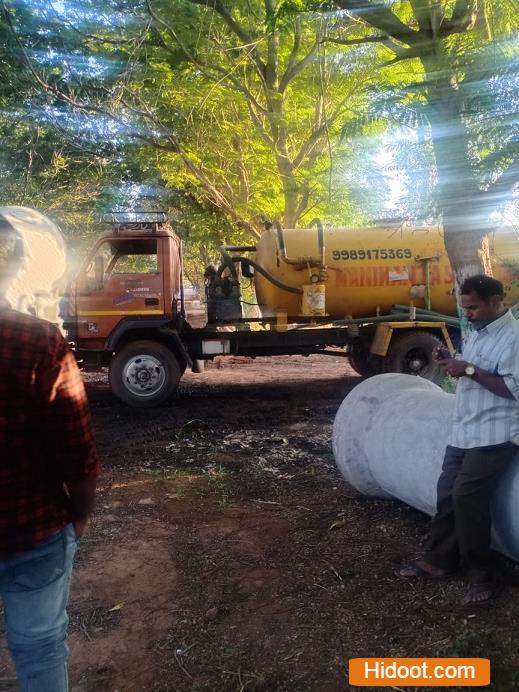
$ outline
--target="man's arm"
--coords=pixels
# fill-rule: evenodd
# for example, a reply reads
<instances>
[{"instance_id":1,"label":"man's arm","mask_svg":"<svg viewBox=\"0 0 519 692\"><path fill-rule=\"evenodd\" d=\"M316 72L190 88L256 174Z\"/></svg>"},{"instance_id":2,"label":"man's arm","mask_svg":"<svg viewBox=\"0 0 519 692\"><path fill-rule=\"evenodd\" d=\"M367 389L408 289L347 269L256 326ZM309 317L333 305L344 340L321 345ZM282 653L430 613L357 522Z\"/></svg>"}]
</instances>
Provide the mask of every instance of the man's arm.
<instances>
[{"instance_id":1,"label":"man's arm","mask_svg":"<svg viewBox=\"0 0 519 692\"><path fill-rule=\"evenodd\" d=\"M78 538L82 536L86 528L87 523L94 506L97 478L92 478L79 483L65 482L65 488L69 497L72 517L71 518L74 524L76 534Z\"/></svg>"},{"instance_id":2,"label":"man's arm","mask_svg":"<svg viewBox=\"0 0 519 692\"><path fill-rule=\"evenodd\" d=\"M88 517L93 508L97 478L99 474L99 462L95 446L89 409L85 390L75 358L57 329L55 334L51 335L49 347L49 362L45 371L41 373L43 385L42 392L46 434L53 453L53 459L70 501L70 517L75 526L76 534L80 537L85 529Z\"/></svg>"},{"instance_id":3,"label":"man's arm","mask_svg":"<svg viewBox=\"0 0 519 692\"><path fill-rule=\"evenodd\" d=\"M473 366L475 369L474 375L470 378L479 384L498 396L509 399L514 399L516 398L507 385L503 376L491 373L477 366ZM437 361L446 371L450 375L455 378L465 376L465 370L469 362L462 360L451 359L442 359Z\"/></svg>"},{"instance_id":4,"label":"man's arm","mask_svg":"<svg viewBox=\"0 0 519 692\"><path fill-rule=\"evenodd\" d=\"M505 382L504 377L499 375L490 373L474 365L475 369L475 372L472 378L476 382L498 396L509 399L513 399L515 398Z\"/></svg>"}]
</instances>

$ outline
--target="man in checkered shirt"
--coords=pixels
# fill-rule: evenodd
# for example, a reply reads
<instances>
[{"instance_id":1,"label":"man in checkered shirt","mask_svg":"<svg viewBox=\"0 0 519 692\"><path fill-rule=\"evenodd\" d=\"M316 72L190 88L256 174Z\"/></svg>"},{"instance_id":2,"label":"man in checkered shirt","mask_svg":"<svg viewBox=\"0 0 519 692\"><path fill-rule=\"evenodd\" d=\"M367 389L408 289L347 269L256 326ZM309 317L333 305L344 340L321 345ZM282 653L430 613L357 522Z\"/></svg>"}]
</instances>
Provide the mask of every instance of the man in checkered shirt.
<instances>
[{"instance_id":1,"label":"man in checkered shirt","mask_svg":"<svg viewBox=\"0 0 519 692\"><path fill-rule=\"evenodd\" d=\"M15 663L20 689L24 692L65 692L69 689L67 667L68 649L66 643L68 619L66 611L73 562L78 540L84 532L93 503L99 463L95 448L85 390L75 360L58 328L49 322L13 310L3 295L24 261L24 241L16 230L0 213L0 583L0 592L4 605L8 644Z\"/></svg>"}]
</instances>

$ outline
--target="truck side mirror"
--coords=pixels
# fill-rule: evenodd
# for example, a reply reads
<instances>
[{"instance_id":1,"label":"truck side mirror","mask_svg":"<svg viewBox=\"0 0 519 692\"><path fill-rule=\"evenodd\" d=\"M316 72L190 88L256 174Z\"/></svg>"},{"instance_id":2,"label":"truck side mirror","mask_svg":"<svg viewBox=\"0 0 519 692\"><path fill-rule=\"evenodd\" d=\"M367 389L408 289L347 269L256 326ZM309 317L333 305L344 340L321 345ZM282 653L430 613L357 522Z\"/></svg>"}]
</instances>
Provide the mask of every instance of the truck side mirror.
<instances>
[{"instance_id":1,"label":"truck side mirror","mask_svg":"<svg viewBox=\"0 0 519 692\"><path fill-rule=\"evenodd\" d=\"M94 263L95 281L96 289L102 288L104 281L105 268L104 267L104 258L100 255L95 257Z\"/></svg>"}]
</instances>

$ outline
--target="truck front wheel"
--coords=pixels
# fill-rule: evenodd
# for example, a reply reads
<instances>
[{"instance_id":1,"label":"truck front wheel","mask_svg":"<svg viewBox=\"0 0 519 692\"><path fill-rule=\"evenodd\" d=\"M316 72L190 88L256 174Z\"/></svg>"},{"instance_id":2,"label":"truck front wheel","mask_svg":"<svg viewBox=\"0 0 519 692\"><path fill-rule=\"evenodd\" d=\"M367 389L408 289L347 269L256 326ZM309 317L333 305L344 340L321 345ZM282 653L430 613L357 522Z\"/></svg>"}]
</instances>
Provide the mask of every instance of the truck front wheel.
<instances>
[{"instance_id":1,"label":"truck front wheel","mask_svg":"<svg viewBox=\"0 0 519 692\"><path fill-rule=\"evenodd\" d=\"M444 376L443 372L437 363L432 359L432 352L435 347L445 345L443 341L428 332L416 330L394 337L384 361L384 372L390 372L417 375L437 383L441 382Z\"/></svg>"},{"instance_id":2,"label":"truck front wheel","mask_svg":"<svg viewBox=\"0 0 519 692\"><path fill-rule=\"evenodd\" d=\"M178 385L183 371L175 355L164 345L158 342L143 340L130 343L117 352L110 363L109 374L110 387L116 396L128 405L136 407L152 407L162 404L172 396Z\"/></svg>"}]
</instances>

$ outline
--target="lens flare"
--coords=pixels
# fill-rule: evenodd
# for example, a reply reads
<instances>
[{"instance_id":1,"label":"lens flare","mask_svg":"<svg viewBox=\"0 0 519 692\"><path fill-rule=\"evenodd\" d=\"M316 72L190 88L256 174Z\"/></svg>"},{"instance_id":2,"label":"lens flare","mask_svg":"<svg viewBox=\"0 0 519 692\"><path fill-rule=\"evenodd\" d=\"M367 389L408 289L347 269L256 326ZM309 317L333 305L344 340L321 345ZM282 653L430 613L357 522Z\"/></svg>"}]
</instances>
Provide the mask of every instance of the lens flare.
<instances>
[{"instance_id":1,"label":"lens flare","mask_svg":"<svg viewBox=\"0 0 519 692\"><path fill-rule=\"evenodd\" d=\"M23 241L23 259L20 269L6 291L6 298L14 309L32 314L55 323L59 323L59 295L67 267L65 242L57 226L38 211L22 207L0 207L0 217L9 223Z\"/></svg>"}]
</instances>

